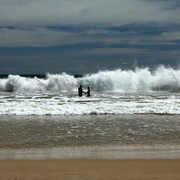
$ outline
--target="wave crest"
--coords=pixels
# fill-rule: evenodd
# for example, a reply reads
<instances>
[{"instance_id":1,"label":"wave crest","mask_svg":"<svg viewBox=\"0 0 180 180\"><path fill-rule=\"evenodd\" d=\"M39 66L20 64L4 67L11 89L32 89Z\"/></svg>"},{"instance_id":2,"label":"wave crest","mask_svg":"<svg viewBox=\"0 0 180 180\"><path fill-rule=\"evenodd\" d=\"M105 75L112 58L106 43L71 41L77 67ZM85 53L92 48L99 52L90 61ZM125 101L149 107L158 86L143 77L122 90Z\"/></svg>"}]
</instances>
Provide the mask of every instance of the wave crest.
<instances>
[{"instance_id":1,"label":"wave crest","mask_svg":"<svg viewBox=\"0 0 180 180\"><path fill-rule=\"evenodd\" d=\"M0 79L0 91L9 92L17 91L20 92L59 92L66 91L68 92L76 90L80 83L84 86L90 86L92 90L97 92L104 91L132 92L137 92L160 91L172 91L176 92L180 91L180 70L176 70L172 68L166 68L163 66L159 66L156 70L152 71L148 68L137 68L134 70L123 70L119 69L112 71L101 71L97 73L89 75L85 75L84 77L80 78L76 78L73 76L65 73L59 74L47 74L45 79L36 78L38 77L32 78L22 77L18 75L9 75L7 79Z\"/></svg>"},{"instance_id":2,"label":"wave crest","mask_svg":"<svg viewBox=\"0 0 180 180\"><path fill-rule=\"evenodd\" d=\"M114 71L107 71L96 73L97 74L88 75L83 79L83 83L85 84L89 84L94 91L109 91L130 92L134 92L161 91L175 91L175 92L180 90L180 70L175 70L171 68L166 68L163 66L159 66L156 70L152 71L151 72L149 68L137 68L134 70L123 70L119 69Z\"/></svg>"}]
</instances>

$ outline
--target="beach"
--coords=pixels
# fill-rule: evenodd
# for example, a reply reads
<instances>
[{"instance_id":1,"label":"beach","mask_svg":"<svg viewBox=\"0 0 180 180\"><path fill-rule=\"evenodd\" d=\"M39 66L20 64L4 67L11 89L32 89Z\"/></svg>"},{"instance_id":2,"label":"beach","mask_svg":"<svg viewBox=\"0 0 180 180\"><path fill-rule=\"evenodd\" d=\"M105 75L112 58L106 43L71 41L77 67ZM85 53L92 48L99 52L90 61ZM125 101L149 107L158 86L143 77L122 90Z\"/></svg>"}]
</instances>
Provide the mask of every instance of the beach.
<instances>
[{"instance_id":1,"label":"beach","mask_svg":"<svg viewBox=\"0 0 180 180\"><path fill-rule=\"evenodd\" d=\"M179 129L179 115L161 115L145 114L143 115L111 115L51 116L1 116L0 127L0 180L62 180L112 180L172 180L180 180L180 160Z\"/></svg>"},{"instance_id":2,"label":"beach","mask_svg":"<svg viewBox=\"0 0 180 180\"><path fill-rule=\"evenodd\" d=\"M0 0L0 149L0 180L180 180L180 32L180 0L99 0L28 0Z\"/></svg>"},{"instance_id":3,"label":"beach","mask_svg":"<svg viewBox=\"0 0 180 180\"><path fill-rule=\"evenodd\" d=\"M53 180L86 180L120 180L180 180L180 160L39 160L4 160L0 162L0 179L5 180L48 180L46 179Z\"/></svg>"}]
</instances>

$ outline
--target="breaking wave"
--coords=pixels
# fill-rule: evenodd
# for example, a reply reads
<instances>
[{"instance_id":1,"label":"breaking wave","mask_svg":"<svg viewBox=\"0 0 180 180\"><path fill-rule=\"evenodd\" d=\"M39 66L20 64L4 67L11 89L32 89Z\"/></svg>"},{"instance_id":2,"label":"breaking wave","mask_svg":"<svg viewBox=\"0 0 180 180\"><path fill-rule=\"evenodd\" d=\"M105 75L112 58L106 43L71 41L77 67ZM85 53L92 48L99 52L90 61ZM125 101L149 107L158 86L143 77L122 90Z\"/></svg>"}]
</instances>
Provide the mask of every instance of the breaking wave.
<instances>
[{"instance_id":1,"label":"breaking wave","mask_svg":"<svg viewBox=\"0 0 180 180\"><path fill-rule=\"evenodd\" d=\"M0 79L0 91L3 92L15 92L13 91L22 92L61 92L65 91L70 92L76 90L80 83L85 87L90 86L92 90L97 92L104 91L132 92L137 92L160 91L171 91L176 92L180 91L180 69L176 70L172 68L167 68L163 66L159 66L156 70L152 71L148 68L137 68L134 70L125 70L119 69L112 71L101 71L97 73L93 74L86 75L80 78L76 78L73 76L65 73L59 74L47 74L44 79L35 77L34 78L22 77L18 75L10 75L5 79Z\"/></svg>"}]
</instances>

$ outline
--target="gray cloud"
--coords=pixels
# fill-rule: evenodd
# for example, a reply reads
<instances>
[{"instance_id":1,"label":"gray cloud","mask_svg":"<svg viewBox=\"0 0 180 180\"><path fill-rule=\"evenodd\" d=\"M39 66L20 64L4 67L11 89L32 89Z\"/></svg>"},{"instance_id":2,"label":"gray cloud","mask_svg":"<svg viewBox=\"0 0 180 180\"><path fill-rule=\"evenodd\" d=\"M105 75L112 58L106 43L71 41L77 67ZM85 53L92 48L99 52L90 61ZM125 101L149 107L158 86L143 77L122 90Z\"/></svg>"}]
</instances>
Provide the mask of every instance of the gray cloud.
<instances>
[{"instance_id":1,"label":"gray cloud","mask_svg":"<svg viewBox=\"0 0 180 180\"><path fill-rule=\"evenodd\" d=\"M168 1L164 0L151 0L153 1L145 0L92 0L47 0L0 0L0 23L2 28L0 28L0 47L15 47L26 46L43 47L63 45L84 43L87 42L100 42L104 44L118 44L122 43L137 44L147 44L151 42L156 44L161 43L166 43L173 44L172 40L178 39L178 34L177 30L171 33L165 31L161 36L155 35L153 37L149 36L144 36L137 34L136 35L130 32L119 32L106 29L105 27L112 26L118 26L126 24L137 23L139 24L144 23L158 22L159 23L180 23L179 15L180 13L180 8L169 8L178 3L177 0ZM66 29L62 30L47 28L49 26L63 26L61 25L72 26L87 26L92 27L83 31L69 32Z\"/></svg>"},{"instance_id":2,"label":"gray cloud","mask_svg":"<svg viewBox=\"0 0 180 180\"><path fill-rule=\"evenodd\" d=\"M179 15L180 13L180 8L172 9L172 1L154 1L132 0L110 0L112 1L106 0L66 0L30 0L0 0L0 24L3 26L45 26L63 24L79 24L96 23L123 24L133 23L154 22L161 22L180 23Z\"/></svg>"},{"instance_id":3,"label":"gray cloud","mask_svg":"<svg viewBox=\"0 0 180 180\"><path fill-rule=\"evenodd\" d=\"M82 30L76 31L68 31L66 28L63 30L51 28L40 27L38 28L0 28L0 47L42 47L59 46L72 45L92 43L100 43L103 45L111 46L114 45L160 45L178 45L178 40L180 40L180 31L168 31L164 30L163 32L156 34L150 34L151 32L150 30L149 35L144 34L143 30L133 31L125 31L127 30L120 31L110 30L107 28L99 28L93 27Z\"/></svg>"},{"instance_id":4,"label":"gray cloud","mask_svg":"<svg viewBox=\"0 0 180 180\"><path fill-rule=\"evenodd\" d=\"M161 36L163 40L170 40L168 41L176 40L180 40L180 31L175 31L173 32L166 32L162 33L162 36Z\"/></svg>"},{"instance_id":5,"label":"gray cloud","mask_svg":"<svg viewBox=\"0 0 180 180\"><path fill-rule=\"evenodd\" d=\"M58 31L53 29L47 28L29 28L25 29L21 28L0 28L0 47L21 47L25 46L26 47L30 46L35 47L44 47L61 45L74 44L83 42L83 38L82 41L78 36L80 35L77 33L73 33L62 31Z\"/></svg>"},{"instance_id":6,"label":"gray cloud","mask_svg":"<svg viewBox=\"0 0 180 180\"><path fill-rule=\"evenodd\" d=\"M81 72L92 71L101 67L115 68L124 65L130 66L134 61L137 58L142 65L148 64L155 65L162 62L166 64L177 64L179 56L180 24L180 4L179 0L90 0L0 0L0 67L1 73L22 72L45 72L49 71L56 72L68 70L72 72L76 69L78 74L81 68Z\"/></svg>"}]
</instances>

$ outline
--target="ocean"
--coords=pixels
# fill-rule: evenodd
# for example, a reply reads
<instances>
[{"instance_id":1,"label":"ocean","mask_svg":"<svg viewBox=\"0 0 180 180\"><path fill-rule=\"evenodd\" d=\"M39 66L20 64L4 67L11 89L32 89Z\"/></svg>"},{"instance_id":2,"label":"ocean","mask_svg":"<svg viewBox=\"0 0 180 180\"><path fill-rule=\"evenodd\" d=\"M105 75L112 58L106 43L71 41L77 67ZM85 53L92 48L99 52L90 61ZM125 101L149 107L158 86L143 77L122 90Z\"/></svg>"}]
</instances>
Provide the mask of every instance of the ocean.
<instances>
[{"instance_id":1,"label":"ocean","mask_svg":"<svg viewBox=\"0 0 180 180\"><path fill-rule=\"evenodd\" d=\"M1 75L0 86L0 159L17 158L74 158L121 158L180 158L180 74L180 70L161 66L153 71L148 68L137 68L133 70L123 70L119 69L111 71L100 71L94 74L72 75L65 73L58 74L34 75ZM85 93L82 97L78 97L78 88L80 84L86 92L89 85L91 91L91 96L87 97Z\"/></svg>"}]
</instances>

